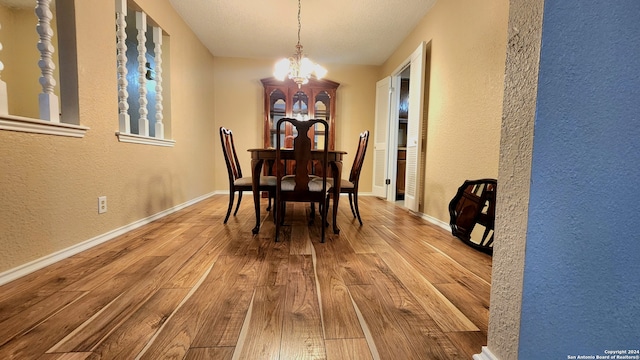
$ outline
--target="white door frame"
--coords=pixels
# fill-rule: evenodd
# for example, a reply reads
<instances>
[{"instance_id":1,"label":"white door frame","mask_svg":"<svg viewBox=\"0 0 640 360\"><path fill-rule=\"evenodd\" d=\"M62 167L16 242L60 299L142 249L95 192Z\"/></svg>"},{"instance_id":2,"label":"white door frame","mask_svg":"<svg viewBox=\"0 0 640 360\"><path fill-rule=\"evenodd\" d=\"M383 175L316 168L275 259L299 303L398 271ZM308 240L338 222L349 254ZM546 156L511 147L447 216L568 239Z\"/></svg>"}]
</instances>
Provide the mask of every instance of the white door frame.
<instances>
[{"instance_id":1,"label":"white door frame","mask_svg":"<svg viewBox=\"0 0 640 360\"><path fill-rule=\"evenodd\" d=\"M389 109L390 107L390 116L388 120L388 172L389 185L387 189L386 199L393 202L396 201L397 191L397 150L398 144L399 122L398 116L399 116L400 93L401 83L401 73L411 65L407 62L393 73L391 76L391 84L392 88Z\"/></svg>"},{"instance_id":2,"label":"white door frame","mask_svg":"<svg viewBox=\"0 0 640 360\"><path fill-rule=\"evenodd\" d=\"M391 112L390 107L392 102L391 98L392 92L391 77L389 76L379 80L376 84L376 96L375 121L373 137L373 175L372 194L382 198L387 198L387 190L389 186L387 183L388 175L389 129Z\"/></svg>"},{"instance_id":3,"label":"white door frame","mask_svg":"<svg viewBox=\"0 0 640 360\"><path fill-rule=\"evenodd\" d=\"M405 206L411 210L417 212L419 207L420 177L420 171L424 171L419 161L422 147L422 137L425 79L426 55L426 43L422 42L417 48L391 75L392 95L388 99L389 103L387 107L382 104L376 104L376 109L381 108L389 108L389 115L387 119L387 125L376 124L376 130L383 130L387 132L385 165L384 169L374 167L374 180L383 176L388 184L385 192L387 201L395 202L396 190L397 166L393 165L397 163L397 151L390 151L397 149L398 133L397 115L400 95L398 91L392 91L400 88L401 74L407 67L411 66L410 86L409 93L410 98L407 128L407 163L405 177L406 184L405 189ZM382 162L378 157L384 153L378 149L374 152L374 163ZM382 97L377 97L376 102L383 101ZM376 117L376 121L382 120ZM380 141L380 146L384 143Z\"/></svg>"},{"instance_id":4,"label":"white door frame","mask_svg":"<svg viewBox=\"0 0 640 360\"><path fill-rule=\"evenodd\" d=\"M408 120L407 125L407 149L405 197L404 202L405 207L415 212L419 211L421 195L421 174L424 170L424 164L421 163L423 143L422 132L424 116L425 75L426 67L426 43L422 42L412 54L410 58L411 67L410 72Z\"/></svg>"},{"instance_id":5,"label":"white door frame","mask_svg":"<svg viewBox=\"0 0 640 360\"><path fill-rule=\"evenodd\" d=\"M400 73L394 73L391 77L391 102L389 105L389 130L387 131L388 139L387 143L388 147L387 156L387 174L389 181L389 186L387 186L387 201L396 201L396 186L398 178L398 114L400 103Z\"/></svg>"}]
</instances>

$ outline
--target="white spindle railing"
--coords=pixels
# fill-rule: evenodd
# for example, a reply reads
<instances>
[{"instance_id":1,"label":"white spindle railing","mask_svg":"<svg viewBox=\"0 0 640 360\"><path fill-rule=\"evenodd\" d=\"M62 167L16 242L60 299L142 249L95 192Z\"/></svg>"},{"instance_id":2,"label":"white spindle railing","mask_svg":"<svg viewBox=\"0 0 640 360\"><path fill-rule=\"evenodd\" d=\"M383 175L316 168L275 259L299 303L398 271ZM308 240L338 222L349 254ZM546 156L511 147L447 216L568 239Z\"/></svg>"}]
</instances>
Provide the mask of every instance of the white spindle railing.
<instances>
[{"instance_id":1,"label":"white spindle railing","mask_svg":"<svg viewBox=\"0 0 640 360\"><path fill-rule=\"evenodd\" d=\"M142 12L136 12L136 20L137 38L138 44L137 48L138 52L139 92L139 113L140 117L138 122L139 126L138 134L142 136L149 136L149 121L147 117L148 113L147 104L148 106L146 83L147 82L146 75L146 27L147 29L146 13Z\"/></svg>"},{"instance_id":2,"label":"white spindle railing","mask_svg":"<svg viewBox=\"0 0 640 360\"><path fill-rule=\"evenodd\" d=\"M162 65L162 29L159 27L153 27L154 55L155 66L156 94L156 103L155 108L156 112L155 117L156 121L155 126L155 138L164 139L163 109Z\"/></svg>"},{"instance_id":3,"label":"white spindle railing","mask_svg":"<svg viewBox=\"0 0 640 360\"><path fill-rule=\"evenodd\" d=\"M38 19L38 23L36 28L39 36L39 41L37 47L40 52L40 59L38 63L42 74L39 80L43 91L39 96L40 119L47 120L57 123L60 123L58 98L54 93L54 88L56 84L53 74L55 67L52 57L55 49L51 41L53 34L53 30L51 26L51 20L53 17L50 7L51 0L37 0L37 5L35 9L35 13Z\"/></svg>"},{"instance_id":4,"label":"white spindle railing","mask_svg":"<svg viewBox=\"0 0 640 360\"><path fill-rule=\"evenodd\" d=\"M4 70L4 65L1 60L0 63L0 115L8 115L8 100L6 83L1 79L1 75L3 68ZM0 51L2 51L2 44L0 41ZM1 28L1 23L0 25L0 30Z\"/></svg>"},{"instance_id":5,"label":"white spindle railing","mask_svg":"<svg viewBox=\"0 0 640 360\"><path fill-rule=\"evenodd\" d=\"M126 30L127 0L116 0L116 27L117 49L118 94L119 122L119 131L124 134L130 134L130 116L128 112L129 108L128 100L129 94L127 89L128 85L127 75L128 73L127 66L127 48L126 41L127 37Z\"/></svg>"}]
</instances>

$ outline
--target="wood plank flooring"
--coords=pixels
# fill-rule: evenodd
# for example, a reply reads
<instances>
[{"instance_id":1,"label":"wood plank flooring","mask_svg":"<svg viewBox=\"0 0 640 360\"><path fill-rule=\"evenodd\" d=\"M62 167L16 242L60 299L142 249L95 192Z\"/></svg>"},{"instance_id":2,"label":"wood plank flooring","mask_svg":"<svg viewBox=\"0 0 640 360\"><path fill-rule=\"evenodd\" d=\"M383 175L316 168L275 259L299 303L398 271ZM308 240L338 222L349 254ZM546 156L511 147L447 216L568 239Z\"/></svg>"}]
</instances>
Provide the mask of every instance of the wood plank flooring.
<instances>
[{"instance_id":1,"label":"wood plank flooring","mask_svg":"<svg viewBox=\"0 0 640 360\"><path fill-rule=\"evenodd\" d=\"M338 223L342 233L335 235L328 231L326 243L320 243L320 219L308 226L309 205L297 204L287 206L287 217L278 244L274 240L275 229L271 215L263 211L261 230L255 237L251 232L255 221L251 199L247 195L237 215L222 225L229 197L220 194L0 287L0 359L283 359L471 359L486 343L489 308L491 257L470 248L447 232L395 205L372 197L360 197L362 228L352 216L346 197L340 204Z\"/></svg>"}]
</instances>

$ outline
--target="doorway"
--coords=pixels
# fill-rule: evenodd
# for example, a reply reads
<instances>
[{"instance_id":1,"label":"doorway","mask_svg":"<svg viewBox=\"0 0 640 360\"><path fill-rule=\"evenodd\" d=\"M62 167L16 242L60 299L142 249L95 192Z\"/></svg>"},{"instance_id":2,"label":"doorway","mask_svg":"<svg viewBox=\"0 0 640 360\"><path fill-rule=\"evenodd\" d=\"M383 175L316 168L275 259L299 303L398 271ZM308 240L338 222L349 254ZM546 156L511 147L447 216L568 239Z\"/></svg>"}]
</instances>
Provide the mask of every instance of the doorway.
<instances>
[{"instance_id":1,"label":"doorway","mask_svg":"<svg viewBox=\"0 0 640 360\"><path fill-rule=\"evenodd\" d=\"M399 90L397 111L390 125L396 127L397 137L396 146L394 150L396 153L396 159L395 163L390 163L396 167L395 174L395 194L393 197L398 205L404 206L405 193L406 167L407 133L409 97L410 71L410 64L400 73L398 78L399 86L395 86Z\"/></svg>"},{"instance_id":2,"label":"doorway","mask_svg":"<svg viewBox=\"0 0 640 360\"><path fill-rule=\"evenodd\" d=\"M377 82L374 155L374 171L373 194L392 202L399 201L401 205L416 213L423 208L424 167L426 160L426 134L428 90L427 61L427 45L423 42L399 68L388 77ZM402 90L403 86L407 87L406 96ZM404 95L406 100L400 99Z\"/></svg>"}]
</instances>

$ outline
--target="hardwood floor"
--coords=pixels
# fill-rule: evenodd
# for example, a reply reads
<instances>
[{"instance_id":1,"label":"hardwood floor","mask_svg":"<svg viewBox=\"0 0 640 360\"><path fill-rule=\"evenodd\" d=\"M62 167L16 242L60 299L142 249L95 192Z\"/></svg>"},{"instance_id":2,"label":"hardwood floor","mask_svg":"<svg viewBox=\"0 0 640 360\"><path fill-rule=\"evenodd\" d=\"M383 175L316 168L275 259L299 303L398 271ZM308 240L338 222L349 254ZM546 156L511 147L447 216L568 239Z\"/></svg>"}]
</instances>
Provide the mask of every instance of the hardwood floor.
<instances>
[{"instance_id":1,"label":"hardwood floor","mask_svg":"<svg viewBox=\"0 0 640 360\"><path fill-rule=\"evenodd\" d=\"M264 215L259 236L251 233L255 220L250 196L246 196L238 214L223 225L228 196L217 195L117 238L0 287L0 359L337 359L471 359L486 343L492 258L468 247L445 231L390 203L371 197L359 198L363 227L352 217L346 197L340 204L339 222L340 236L328 231L326 243L319 243L319 225L307 226L308 206L290 203L280 243L273 242L275 228L270 214Z\"/></svg>"}]
</instances>

